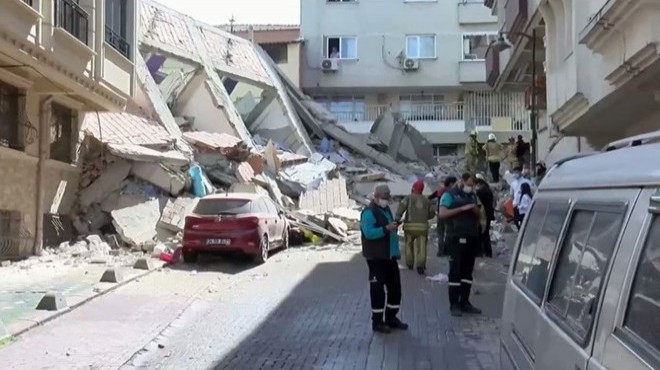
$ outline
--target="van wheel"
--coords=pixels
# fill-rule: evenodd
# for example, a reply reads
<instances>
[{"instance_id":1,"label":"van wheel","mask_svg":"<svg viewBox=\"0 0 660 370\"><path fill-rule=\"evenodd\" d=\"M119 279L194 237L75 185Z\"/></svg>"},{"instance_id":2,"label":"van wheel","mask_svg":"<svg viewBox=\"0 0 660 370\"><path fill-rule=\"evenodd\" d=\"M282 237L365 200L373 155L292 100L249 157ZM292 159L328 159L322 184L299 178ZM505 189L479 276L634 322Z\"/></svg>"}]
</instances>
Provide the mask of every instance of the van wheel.
<instances>
[{"instance_id":1,"label":"van wheel","mask_svg":"<svg viewBox=\"0 0 660 370\"><path fill-rule=\"evenodd\" d=\"M262 264L266 262L267 261L270 248L270 243L267 235L265 234L261 237L259 252L255 257L255 262L258 264Z\"/></svg>"},{"instance_id":2,"label":"van wheel","mask_svg":"<svg viewBox=\"0 0 660 370\"><path fill-rule=\"evenodd\" d=\"M282 249L288 249L289 247L289 229L287 228L285 228L284 233L282 237Z\"/></svg>"},{"instance_id":3,"label":"van wheel","mask_svg":"<svg viewBox=\"0 0 660 370\"><path fill-rule=\"evenodd\" d=\"M194 251L183 251L182 253L184 262L187 263L193 263L197 262L198 258L198 253Z\"/></svg>"}]
</instances>

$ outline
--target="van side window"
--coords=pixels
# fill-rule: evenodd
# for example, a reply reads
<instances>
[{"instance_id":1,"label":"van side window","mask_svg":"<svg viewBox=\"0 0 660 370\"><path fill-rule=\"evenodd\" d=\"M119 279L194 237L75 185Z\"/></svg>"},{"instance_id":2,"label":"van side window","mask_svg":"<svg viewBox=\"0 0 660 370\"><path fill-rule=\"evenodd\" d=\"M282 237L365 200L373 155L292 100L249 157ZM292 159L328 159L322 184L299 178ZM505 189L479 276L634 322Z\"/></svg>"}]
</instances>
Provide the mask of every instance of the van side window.
<instances>
[{"instance_id":1,"label":"van side window","mask_svg":"<svg viewBox=\"0 0 660 370\"><path fill-rule=\"evenodd\" d=\"M551 202L540 200L535 202L524 232L519 253L516 259L513 277L514 281L527 288L527 293L539 305L546 289L549 272L549 268L554 252L557 241L560 236L561 229L569 209L569 201L555 201Z\"/></svg>"},{"instance_id":2,"label":"van side window","mask_svg":"<svg viewBox=\"0 0 660 370\"><path fill-rule=\"evenodd\" d=\"M554 274L548 299L548 309L564 323L565 328L580 344L584 344L590 331L596 310L601 289L601 284L608 267L623 222L623 212L584 210L579 209L573 213L567 235L562 245Z\"/></svg>"},{"instance_id":3,"label":"van side window","mask_svg":"<svg viewBox=\"0 0 660 370\"><path fill-rule=\"evenodd\" d=\"M651 352L655 351L655 357L660 359L660 242L660 216L655 216L651 226L635 276L624 322L624 328L628 329L639 340L651 347Z\"/></svg>"}]
</instances>

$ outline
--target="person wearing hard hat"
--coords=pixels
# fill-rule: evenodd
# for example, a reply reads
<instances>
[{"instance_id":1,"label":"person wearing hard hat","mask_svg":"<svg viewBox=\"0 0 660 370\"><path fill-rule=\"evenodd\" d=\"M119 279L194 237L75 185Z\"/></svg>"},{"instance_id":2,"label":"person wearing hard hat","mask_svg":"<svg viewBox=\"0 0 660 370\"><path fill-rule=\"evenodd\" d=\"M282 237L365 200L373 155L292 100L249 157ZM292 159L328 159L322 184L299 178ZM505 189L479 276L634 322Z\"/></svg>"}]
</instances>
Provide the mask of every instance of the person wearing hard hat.
<instances>
[{"instance_id":1,"label":"person wearing hard hat","mask_svg":"<svg viewBox=\"0 0 660 370\"><path fill-rule=\"evenodd\" d=\"M477 132L473 130L470 134L465 147L465 158L466 162L465 169L467 173L475 174L478 171L479 161L480 145L477 139Z\"/></svg>"},{"instance_id":2,"label":"person wearing hard hat","mask_svg":"<svg viewBox=\"0 0 660 370\"><path fill-rule=\"evenodd\" d=\"M424 181L418 180L412 186L411 194L403 199L398 206L395 220L400 220L404 217L403 224L403 228L405 236L405 260L407 267L411 270L415 268L420 275L425 274L426 269L427 247L429 225L428 221L434 218L436 214L435 205L432 201L422 194L424 189Z\"/></svg>"},{"instance_id":3,"label":"person wearing hard hat","mask_svg":"<svg viewBox=\"0 0 660 370\"><path fill-rule=\"evenodd\" d=\"M501 144L498 143L495 134L490 133L486 144L484 144L483 148L486 154L486 158L488 162L489 171L490 171L494 183L499 183L500 179L500 169L503 149Z\"/></svg>"}]
</instances>

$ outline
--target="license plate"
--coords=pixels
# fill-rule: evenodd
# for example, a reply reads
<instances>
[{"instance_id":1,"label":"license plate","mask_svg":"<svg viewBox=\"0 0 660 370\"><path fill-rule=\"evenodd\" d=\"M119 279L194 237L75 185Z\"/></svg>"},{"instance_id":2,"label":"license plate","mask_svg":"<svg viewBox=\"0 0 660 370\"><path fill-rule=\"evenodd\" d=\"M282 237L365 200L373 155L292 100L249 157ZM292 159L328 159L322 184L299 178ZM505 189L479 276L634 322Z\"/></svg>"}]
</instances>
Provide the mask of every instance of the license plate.
<instances>
[{"instance_id":1,"label":"license plate","mask_svg":"<svg viewBox=\"0 0 660 370\"><path fill-rule=\"evenodd\" d=\"M230 239L208 239L207 241L207 245L226 245L224 246L230 245L231 242Z\"/></svg>"}]
</instances>

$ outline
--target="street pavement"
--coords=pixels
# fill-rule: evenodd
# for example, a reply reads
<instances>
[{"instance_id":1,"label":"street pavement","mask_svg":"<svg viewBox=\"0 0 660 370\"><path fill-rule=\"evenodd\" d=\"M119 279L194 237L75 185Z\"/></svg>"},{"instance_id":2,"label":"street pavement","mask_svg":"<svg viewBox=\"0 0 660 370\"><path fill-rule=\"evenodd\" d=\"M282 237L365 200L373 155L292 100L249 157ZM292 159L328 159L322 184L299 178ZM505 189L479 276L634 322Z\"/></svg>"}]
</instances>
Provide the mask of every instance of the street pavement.
<instances>
[{"instance_id":1,"label":"street pavement","mask_svg":"<svg viewBox=\"0 0 660 370\"><path fill-rule=\"evenodd\" d=\"M449 317L446 285L428 280L411 271L402 270L403 297L401 318L410 324L410 331L377 336L371 333L366 263L359 255L357 246L296 247L276 254L264 265L256 267L242 261L203 257L198 265L183 265L150 274L84 305L19 337L15 342L0 348L0 369L356 369L468 369L497 369L499 356L498 329L505 276L502 260L479 260L475 275L474 304L484 308L484 316ZM429 257L429 274L448 271L446 260Z\"/></svg>"}]
</instances>

